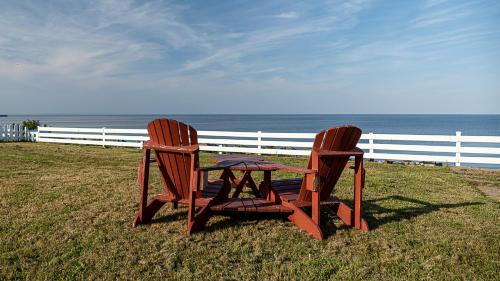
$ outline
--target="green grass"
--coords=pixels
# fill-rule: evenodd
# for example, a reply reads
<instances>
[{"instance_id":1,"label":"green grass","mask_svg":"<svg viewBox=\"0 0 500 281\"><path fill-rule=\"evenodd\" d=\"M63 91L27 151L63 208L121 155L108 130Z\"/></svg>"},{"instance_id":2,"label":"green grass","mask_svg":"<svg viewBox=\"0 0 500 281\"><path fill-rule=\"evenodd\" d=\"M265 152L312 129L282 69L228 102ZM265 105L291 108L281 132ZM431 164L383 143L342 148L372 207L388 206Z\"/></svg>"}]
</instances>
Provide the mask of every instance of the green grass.
<instances>
[{"instance_id":1,"label":"green grass","mask_svg":"<svg viewBox=\"0 0 500 281\"><path fill-rule=\"evenodd\" d=\"M172 209L166 206L158 213L151 224L132 229L132 219L138 209L139 189L136 184L136 165L141 156L141 150L68 145L21 143L1 143L0 151L0 280L13 279L46 280L69 279L158 279L231 280L240 279L325 280L339 278L350 280L368 279L379 280L423 279L432 280L497 280L500 269L500 207L498 201L486 196L477 188L481 185L500 188L500 171L367 163L367 183L364 193L365 215L373 230L367 234L345 227L326 208L322 211L326 240L317 241L302 233L282 215L260 215L214 216L209 222L205 231L186 238L186 208ZM352 189L352 171L346 171L336 189L338 196L350 202ZM268 159L301 167L305 167L306 159L301 157L269 157ZM161 185L155 168L153 179L154 191L161 192ZM214 154L202 154L202 165L209 165ZM273 177L296 176L292 174L277 173Z\"/></svg>"}]
</instances>

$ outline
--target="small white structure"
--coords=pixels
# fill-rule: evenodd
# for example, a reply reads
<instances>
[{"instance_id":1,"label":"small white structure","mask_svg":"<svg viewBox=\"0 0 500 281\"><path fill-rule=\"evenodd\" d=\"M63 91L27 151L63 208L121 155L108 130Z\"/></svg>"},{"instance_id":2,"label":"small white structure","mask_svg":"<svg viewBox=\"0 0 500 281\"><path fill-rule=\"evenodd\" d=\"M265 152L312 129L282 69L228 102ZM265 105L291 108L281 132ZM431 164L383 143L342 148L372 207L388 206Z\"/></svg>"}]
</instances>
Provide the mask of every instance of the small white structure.
<instances>
[{"instance_id":1,"label":"small white structure","mask_svg":"<svg viewBox=\"0 0 500 281\"><path fill-rule=\"evenodd\" d=\"M34 137L32 133L20 124L2 124L4 125L0 125L0 142L3 141L3 142L12 141L25 141L34 140Z\"/></svg>"}]
</instances>

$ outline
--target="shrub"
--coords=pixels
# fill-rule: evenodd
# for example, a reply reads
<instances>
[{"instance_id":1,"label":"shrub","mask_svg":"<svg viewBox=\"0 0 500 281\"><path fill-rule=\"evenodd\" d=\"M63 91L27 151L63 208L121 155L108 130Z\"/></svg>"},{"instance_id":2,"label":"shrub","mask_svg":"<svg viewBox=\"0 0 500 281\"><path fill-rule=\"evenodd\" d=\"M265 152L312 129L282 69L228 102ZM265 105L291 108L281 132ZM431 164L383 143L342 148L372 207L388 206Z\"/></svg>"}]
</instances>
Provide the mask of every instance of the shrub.
<instances>
[{"instance_id":1,"label":"shrub","mask_svg":"<svg viewBox=\"0 0 500 281\"><path fill-rule=\"evenodd\" d=\"M29 130L33 130L37 129L38 126L40 126L40 121L38 120L26 120L22 122L22 125Z\"/></svg>"}]
</instances>

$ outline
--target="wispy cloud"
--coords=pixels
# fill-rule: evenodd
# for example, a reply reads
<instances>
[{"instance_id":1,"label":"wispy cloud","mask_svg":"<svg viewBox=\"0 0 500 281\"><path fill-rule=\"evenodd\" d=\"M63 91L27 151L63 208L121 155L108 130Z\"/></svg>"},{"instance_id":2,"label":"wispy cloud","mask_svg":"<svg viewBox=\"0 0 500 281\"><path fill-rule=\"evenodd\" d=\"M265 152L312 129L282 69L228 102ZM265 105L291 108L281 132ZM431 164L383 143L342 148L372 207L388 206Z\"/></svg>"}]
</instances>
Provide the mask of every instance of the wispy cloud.
<instances>
[{"instance_id":1,"label":"wispy cloud","mask_svg":"<svg viewBox=\"0 0 500 281\"><path fill-rule=\"evenodd\" d=\"M17 75L38 75L42 73L80 77L115 75L142 61L161 59L181 48L209 47L209 43L204 36L176 17L181 8L173 5L166 5L160 2L150 2L143 4L138 4L132 1L86 1L83 8L75 2L68 2L69 8L78 11L71 14L57 6L46 5L55 9L40 6L38 2L32 2L26 8L27 14L23 16L7 11L0 12L0 34L4 34L0 44L0 65L19 65Z\"/></svg>"},{"instance_id":2,"label":"wispy cloud","mask_svg":"<svg viewBox=\"0 0 500 281\"><path fill-rule=\"evenodd\" d=\"M431 7L442 4L448 1L449 0L426 0L424 3L424 7L428 8Z\"/></svg>"},{"instance_id":3,"label":"wispy cloud","mask_svg":"<svg viewBox=\"0 0 500 281\"><path fill-rule=\"evenodd\" d=\"M348 104L357 104L367 99L372 102L383 101L386 92L392 93L391 100L400 92L404 104L404 93L409 91L433 94L439 91L428 88L430 78L441 81L449 93L466 90L452 86L467 81L480 88L489 96L498 93L497 71L500 36L497 17L500 6L495 0L464 2L436 0L423 2L397 1L397 5L385 2L362 0L328 0L296 2L281 1L242 2L237 5L222 1L188 3L172 0L141 1L137 0L48 0L46 1L0 1L0 98L27 109L24 100L33 100L33 109L44 106L46 113L66 105L80 106L80 112L94 108L96 99L105 114L112 103L115 112L209 112L211 107L219 109L220 99L231 98L235 108L274 112L278 103L284 112L299 112L314 98L324 100L323 112L345 112ZM404 13L386 12L387 6L397 6ZM263 99L272 101L268 107L261 105ZM9 109L0 102L0 111ZM374 105L367 102L365 109L369 110ZM332 110L331 104L343 105Z\"/></svg>"},{"instance_id":4,"label":"wispy cloud","mask_svg":"<svg viewBox=\"0 0 500 281\"><path fill-rule=\"evenodd\" d=\"M464 4L454 5L450 7L437 9L428 9L429 7L425 8L421 15L414 19L412 22L415 27L427 27L432 25L445 23L453 21L464 17L470 15L472 12L471 6L472 7L478 3L475 2L469 2Z\"/></svg>"},{"instance_id":5,"label":"wispy cloud","mask_svg":"<svg viewBox=\"0 0 500 281\"><path fill-rule=\"evenodd\" d=\"M299 15L295 12L291 11L289 12L284 12L273 16L274 18L281 19L296 19L298 16Z\"/></svg>"},{"instance_id":6,"label":"wispy cloud","mask_svg":"<svg viewBox=\"0 0 500 281\"><path fill-rule=\"evenodd\" d=\"M257 53L275 49L279 49L282 45L301 37L312 34L331 31L336 29L351 28L356 24L357 18L357 13L367 6L368 1L364 0L353 0L344 2L342 5L326 5L327 13L322 15L281 25L260 29L242 34L240 40L234 43L215 50L202 58L188 61L184 66L183 70L188 71L204 68L214 64L226 64Z\"/></svg>"}]
</instances>

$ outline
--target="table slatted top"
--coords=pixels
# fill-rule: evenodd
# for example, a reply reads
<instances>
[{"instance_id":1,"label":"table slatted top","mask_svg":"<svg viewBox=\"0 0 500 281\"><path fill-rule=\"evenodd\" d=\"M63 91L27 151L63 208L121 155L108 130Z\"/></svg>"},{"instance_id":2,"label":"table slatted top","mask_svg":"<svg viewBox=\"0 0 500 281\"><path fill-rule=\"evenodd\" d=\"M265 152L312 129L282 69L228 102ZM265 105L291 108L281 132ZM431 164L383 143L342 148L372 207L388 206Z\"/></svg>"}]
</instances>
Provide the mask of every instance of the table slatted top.
<instances>
[{"instance_id":1,"label":"table slatted top","mask_svg":"<svg viewBox=\"0 0 500 281\"><path fill-rule=\"evenodd\" d=\"M260 156L238 155L225 155L212 158L212 161L217 163L216 167L217 166L231 166L230 168L231 170L246 171L269 171L284 170L289 172L293 172L302 173L309 171L305 169L300 168L292 167L278 163L268 161L264 161L264 158Z\"/></svg>"}]
</instances>

